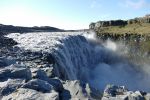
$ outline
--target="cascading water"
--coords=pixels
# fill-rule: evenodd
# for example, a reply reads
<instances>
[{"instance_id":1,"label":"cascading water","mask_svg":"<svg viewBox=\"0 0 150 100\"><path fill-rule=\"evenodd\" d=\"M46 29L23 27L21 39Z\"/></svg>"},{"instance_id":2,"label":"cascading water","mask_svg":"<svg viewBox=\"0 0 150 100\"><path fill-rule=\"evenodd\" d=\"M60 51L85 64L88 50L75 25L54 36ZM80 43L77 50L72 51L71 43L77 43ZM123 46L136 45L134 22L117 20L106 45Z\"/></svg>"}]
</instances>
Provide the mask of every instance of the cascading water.
<instances>
[{"instance_id":1,"label":"cascading water","mask_svg":"<svg viewBox=\"0 0 150 100\"><path fill-rule=\"evenodd\" d=\"M58 50L54 52L54 56L56 57L57 65L59 72L57 74L62 73L59 77L63 76L65 74L66 77L61 77L70 80L76 80L76 79L84 81L90 83L90 85L101 90L108 84L124 85L133 90L139 89L143 89L146 90L148 86L144 89L143 85L149 85L147 83L143 83L147 80L143 79L145 76L143 77L144 74L140 73L140 69L136 69L136 66L132 64L126 59L120 56L115 52L112 50L115 50L114 43L110 43L110 41L107 42L105 46L98 44L93 41L87 40L82 36L78 35L79 36L72 36L60 41L62 44L58 46ZM134 84L137 83L136 85Z\"/></svg>"},{"instance_id":2,"label":"cascading water","mask_svg":"<svg viewBox=\"0 0 150 100\"><path fill-rule=\"evenodd\" d=\"M48 53L52 54L55 59L55 74L59 77L64 80L80 80L88 83L93 87L97 89L101 90L108 84L122 85L126 86L130 89L135 90L143 90L150 91L149 85L150 81L149 82L150 75L148 75L144 73L133 64L123 57L115 52L116 47L115 43L111 43L111 41L105 44L101 44L95 40L93 33L92 36L92 40L88 38L90 38L91 37L86 34L80 33L74 32L76 33L38 33L16 34L11 34L7 36L10 37L17 41L17 42L21 44L17 45L25 49L29 49L35 51L50 52ZM111 46L113 46L113 50L111 50Z\"/></svg>"}]
</instances>

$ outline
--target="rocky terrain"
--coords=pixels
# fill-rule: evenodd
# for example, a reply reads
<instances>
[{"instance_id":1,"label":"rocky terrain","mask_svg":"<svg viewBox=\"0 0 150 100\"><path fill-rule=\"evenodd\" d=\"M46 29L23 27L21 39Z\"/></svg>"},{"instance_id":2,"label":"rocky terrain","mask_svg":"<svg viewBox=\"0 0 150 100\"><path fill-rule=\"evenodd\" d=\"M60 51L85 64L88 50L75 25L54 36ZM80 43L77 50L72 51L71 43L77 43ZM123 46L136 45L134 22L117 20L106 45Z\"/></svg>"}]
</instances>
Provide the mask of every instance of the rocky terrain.
<instances>
[{"instance_id":1,"label":"rocky terrain","mask_svg":"<svg viewBox=\"0 0 150 100\"><path fill-rule=\"evenodd\" d=\"M45 35L50 37L48 39L53 39L53 41L49 41L47 40L47 44L42 43L45 40L41 41L42 45L38 44L39 46L34 48L35 44L36 46L35 38L39 37L39 35L36 36L38 37L32 38L34 37L28 37L29 40L25 41L22 36L22 41L18 41L21 39L13 39L6 37L1 40L0 51L0 99L3 100L55 100L59 100L80 99L88 99L93 98L93 99L100 96L100 94L96 94L96 89L91 90L91 88L83 82L78 80L66 80L68 76L65 77L65 73L62 72L62 74L57 72L62 68L58 69L54 67L54 66L56 62L50 52L53 48L53 46L57 45L59 38L63 38L58 35L54 36L54 37L46 33ZM31 35L32 33L30 33L29 36L35 36L39 33L34 33ZM58 77L58 73L59 74L63 75ZM18 43L22 45L17 45ZM23 47L27 47L28 48L23 48ZM39 47L41 46L43 47L41 48ZM32 40L29 39L33 38ZM26 41L31 41L29 42ZM25 43L30 43L28 44ZM29 46L26 45L31 45ZM51 46L49 47L46 46Z\"/></svg>"},{"instance_id":2,"label":"rocky terrain","mask_svg":"<svg viewBox=\"0 0 150 100\"><path fill-rule=\"evenodd\" d=\"M134 92L129 90L122 86L108 85L105 89L101 91L90 83L88 73L87 73L90 67L91 67L93 71L92 64L94 68L97 61L101 63L106 63L110 66L112 61L117 67L118 61L123 61L115 55L110 55L111 52L104 49L100 49L103 55L103 56L97 57L93 59L96 52L97 51L93 51L93 45L91 48L87 39L83 35L86 33L78 32L61 32L43 33L26 33L22 34L18 33L9 34L6 36L1 37L0 42L0 99L3 100L71 100L69 99L76 100L101 100L99 99L106 100L150 100L150 94L145 92L139 91ZM90 78L94 79L94 72L92 77ZM119 60L115 61L114 57ZM101 57L105 57L102 60ZM133 79L135 77L132 75Z\"/></svg>"}]
</instances>

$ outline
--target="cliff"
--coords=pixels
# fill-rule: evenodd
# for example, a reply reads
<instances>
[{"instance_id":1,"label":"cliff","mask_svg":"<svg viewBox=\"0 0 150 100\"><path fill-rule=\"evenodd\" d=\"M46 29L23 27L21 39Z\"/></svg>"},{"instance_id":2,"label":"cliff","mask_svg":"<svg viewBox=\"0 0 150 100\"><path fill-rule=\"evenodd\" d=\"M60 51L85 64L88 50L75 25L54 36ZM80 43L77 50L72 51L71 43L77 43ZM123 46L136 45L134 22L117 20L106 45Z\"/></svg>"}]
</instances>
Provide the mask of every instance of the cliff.
<instances>
[{"instance_id":1,"label":"cliff","mask_svg":"<svg viewBox=\"0 0 150 100\"><path fill-rule=\"evenodd\" d=\"M89 26L90 29L96 29L102 27L117 26L124 26L132 24L137 24L150 23L150 15L145 15L144 17L140 17L132 19L126 20L117 20L103 21L99 21L95 23L91 23Z\"/></svg>"},{"instance_id":2,"label":"cliff","mask_svg":"<svg viewBox=\"0 0 150 100\"><path fill-rule=\"evenodd\" d=\"M103 21L99 21L95 23L91 23L89 26L89 29L93 30L97 33L98 37L101 37L105 39L110 38L112 38L116 40L117 39L128 39L132 37L134 37L131 39L135 38L139 38L144 37L144 39L149 39L150 37L150 15L145 15L144 17L140 17L132 19L126 20L117 20Z\"/></svg>"}]
</instances>

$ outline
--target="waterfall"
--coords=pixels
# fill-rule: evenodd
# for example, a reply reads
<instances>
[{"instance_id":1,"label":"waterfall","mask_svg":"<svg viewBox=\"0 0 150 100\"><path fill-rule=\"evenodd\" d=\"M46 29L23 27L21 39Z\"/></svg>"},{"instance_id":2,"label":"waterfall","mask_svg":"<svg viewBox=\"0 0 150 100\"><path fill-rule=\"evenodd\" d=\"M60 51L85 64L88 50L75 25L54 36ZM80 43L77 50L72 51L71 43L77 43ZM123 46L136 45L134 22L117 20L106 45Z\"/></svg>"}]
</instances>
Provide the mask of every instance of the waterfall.
<instances>
[{"instance_id":1,"label":"waterfall","mask_svg":"<svg viewBox=\"0 0 150 100\"><path fill-rule=\"evenodd\" d=\"M110 50L112 49L108 47L109 46L110 40L107 44L108 44L106 47L105 44L100 43L95 40L90 40L89 37L87 39L85 33L73 32L65 32L63 33L57 32L53 33L32 33L22 34L14 33L7 36L8 37L12 38L19 43L18 46L26 50L39 51L51 53L55 60L55 75L64 80L80 80L88 83L93 87L97 89L101 90L108 84L122 85L127 86L129 89L138 90L136 89L150 91L148 87L150 82L149 80L149 76L145 76L145 74L133 64L123 57L116 52L115 51L116 48L114 43L111 43L110 46L114 45L113 46L113 50Z\"/></svg>"}]
</instances>

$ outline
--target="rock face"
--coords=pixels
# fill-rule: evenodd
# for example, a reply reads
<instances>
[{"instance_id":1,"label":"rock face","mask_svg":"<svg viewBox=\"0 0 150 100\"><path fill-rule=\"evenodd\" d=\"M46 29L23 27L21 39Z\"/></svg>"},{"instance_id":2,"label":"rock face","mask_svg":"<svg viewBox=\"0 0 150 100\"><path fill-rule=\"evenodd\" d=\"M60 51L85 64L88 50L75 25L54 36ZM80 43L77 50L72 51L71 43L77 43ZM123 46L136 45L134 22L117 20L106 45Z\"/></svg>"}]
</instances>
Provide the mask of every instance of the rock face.
<instances>
[{"instance_id":1,"label":"rock face","mask_svg":"<svg viewBox=\"0 0 150 100\"><path fill-rule=\"evenodd\" d=\"M91 23L89 26L90 29L93 29L101 27L114 26L123 26L127 25L127 21L121 20L112 20L110 21L100 21L95 23Z\"/></svg>"},{"instance_id":2,"label":"rock face","mask_svg":"<svg viewBox=\"0 0 150 100\"><path fill-rule=\"evenodd\" d=\"M5 96L1 99L4 100L59 100L59 94L56 92L46 93L42 93L32 89L28 89L20 88L15 92L14 92L11 94L7 96Z\"/></svg>"},{"instance_id":3,"label":"rock face","mask_svg":"<svg viewBox=\"0 0 150 100\"><path fill-rule=\"evenodd\" d=\"M150 23L150 16L148 15L143 16L145 17L134 18L136 19L124 20L117 20L103 21L99 21L95 23L91 23L89 26L89 29L96 29L101 27L114 26L124 26L128 24L132 24L136 23L140 24L141 23Z\"/></svg>"}]
</instances>

